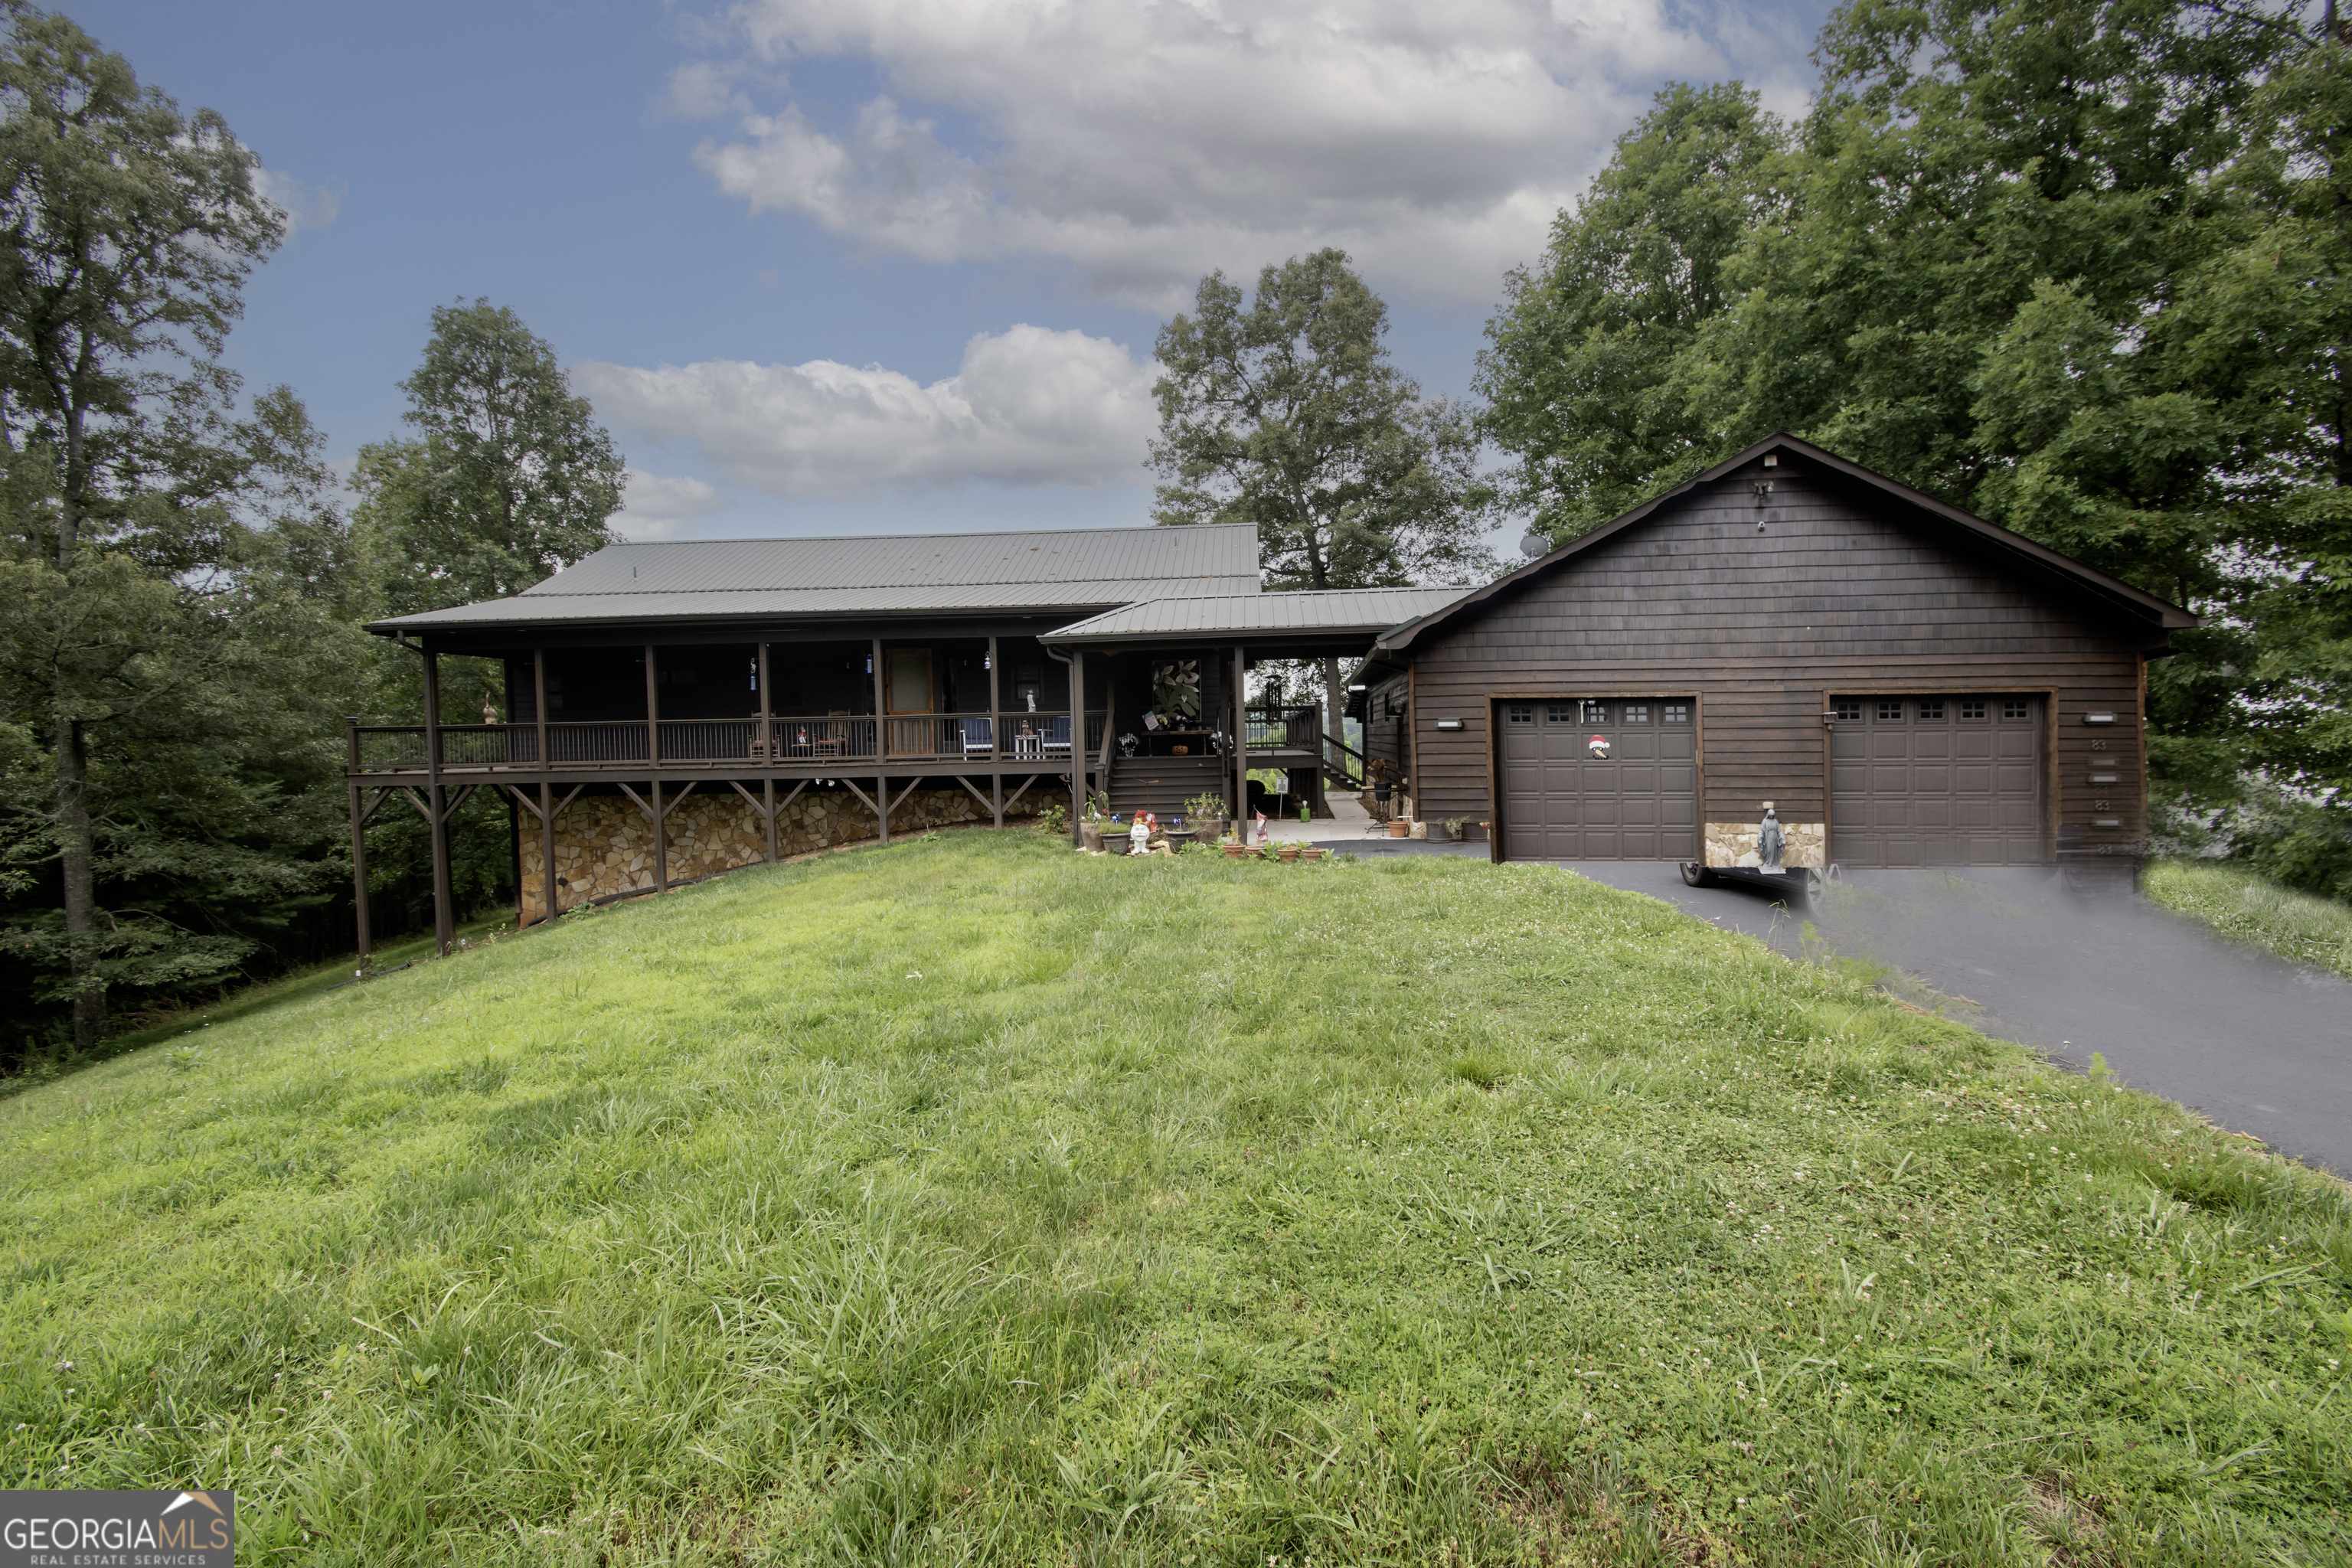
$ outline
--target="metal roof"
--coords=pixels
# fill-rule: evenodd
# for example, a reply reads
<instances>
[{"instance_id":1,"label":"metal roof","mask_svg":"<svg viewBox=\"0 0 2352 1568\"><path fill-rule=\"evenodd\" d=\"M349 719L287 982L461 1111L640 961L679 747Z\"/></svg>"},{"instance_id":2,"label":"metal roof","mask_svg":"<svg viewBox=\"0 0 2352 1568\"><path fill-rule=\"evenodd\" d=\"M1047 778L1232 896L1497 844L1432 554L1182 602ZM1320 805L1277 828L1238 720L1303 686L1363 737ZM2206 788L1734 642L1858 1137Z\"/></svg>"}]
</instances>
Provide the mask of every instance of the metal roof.
<instances>
[{"instance_id":1,"label":"metal roof","mask_svg":"<svg viewBox=\"0 0 2352 1568\"><path fill-rule=\"evenodd\" d=\"M1040 640L1051 645L1203 635L1286 633L1335 636L1358 633L1368 638L1445 606L1473 589L1464 586L1282 592L1246 595L1151 599L1111 610L1045 634Z\"/></svg>"},{"instance_id":2,"label":"metal roof","mask_svg":"<svg viewBox=\"0 0 2352 1568\"><path fill-rule=\"evenodd\" d=\"M1078 608L1188 595L1248 596L1258 590L1257 542L1251 524L1003 532L686 541L613 544L516 596L378 621L373 627L387 631L475 628L559 623L661 621L1020 608Z\"/></svg>"}]
</instances>

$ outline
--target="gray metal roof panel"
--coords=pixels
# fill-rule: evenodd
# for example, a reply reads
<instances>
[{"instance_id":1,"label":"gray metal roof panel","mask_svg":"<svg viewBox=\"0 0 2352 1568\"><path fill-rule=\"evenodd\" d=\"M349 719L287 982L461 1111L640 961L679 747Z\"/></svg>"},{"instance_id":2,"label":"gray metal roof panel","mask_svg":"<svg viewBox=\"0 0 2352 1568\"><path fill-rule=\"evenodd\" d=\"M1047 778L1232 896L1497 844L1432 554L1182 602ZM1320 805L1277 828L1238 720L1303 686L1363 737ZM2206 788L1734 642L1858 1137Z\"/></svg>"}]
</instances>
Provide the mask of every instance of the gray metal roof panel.
<instances>
[{"instance_id":1,"label":"gray metal roof panel","mask_svg":"<svg viewBox=\"0 0 2352 1568\"><path fill-rule=\"evenodd\" d=\"M1026 608L1077 610L1151 598L1194 595L1246 596L1258 591L1256 531L1247 524L1011 532L690 541L610 545L516 596L377 621L374 630L415 631L570 623L701 620Z\"/></svg>"},{"instance_id":2,"label":"gray metal roof panel","mask_svg":"<svg viewBox=\"0 0 2352 1568\"><path fill-rule=\"evenodd\" d=\"M1467 586L1285 592L1152 598L1111 610L1046 633L1042 640L1054 643L1177 636L1264 632L1341 633L1355 631L1375 634L1425 616L1474 590Z\"/></svg>"},{"instance_id":3,"label":"gray metal roof panel","mask_svg":"<svg viewBox=\"0 0 2352 1568\"><path fill-rule=\"evenodd\" d=\"M624 543L607 547L524 593L528 595L848 588L946 587L1009 584L1063 584L1115 580L1258 576L1257 541L1251 525L1228 524L980 533L745 539Z\"/></svg>"},{"instance_id":4,"label":"gray metal roof panel","mask_svg":"<svg viewBox=\"0 0 2352 1568\"><path fill-rule=\"evenodd\" d=\"M649 622L1025 609L1068 610L1114 605L1137 594L1176 595L1205 592L1232 596L1244 579L1084 581L1048 584L1023 584L795 590L751 590L567 595L536 593L372 622L373 628L414 631L597 622Z\"/></svg>"}]
</instances>

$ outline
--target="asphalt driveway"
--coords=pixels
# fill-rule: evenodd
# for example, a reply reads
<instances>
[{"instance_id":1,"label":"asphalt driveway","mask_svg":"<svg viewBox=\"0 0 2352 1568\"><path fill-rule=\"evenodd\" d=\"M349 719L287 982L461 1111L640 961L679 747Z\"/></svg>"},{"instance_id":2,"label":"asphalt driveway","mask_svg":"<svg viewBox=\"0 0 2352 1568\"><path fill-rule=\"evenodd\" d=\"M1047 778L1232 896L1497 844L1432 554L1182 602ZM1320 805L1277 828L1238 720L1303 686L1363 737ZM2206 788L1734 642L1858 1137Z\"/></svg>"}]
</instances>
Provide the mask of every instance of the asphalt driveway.
<instances>
[{"instance_id":1,"label":"asphalt driveway","mask_svg":"<svg viewBox=\"0 0 2352 1568\"><path fill-rule=\"evenodd\" d=\"M1893 966L1955 1002L1946 1011L1991 1034L2032 1046L2078 1069L2097 1051L2123 1081L2194 1107L2224 1127L2255 1135L2279 1151L2352 1176L2352 983L2238 945L2126 889L2092 893L2071 891L2048 871L1854 872L1807 908L1743 886L1686 889L1672 864L1568 863L1564 868L1611 885L1665 899L1696 916L1800 952L1808 921L1829 951Z\"/></svg>"}]
</instances>

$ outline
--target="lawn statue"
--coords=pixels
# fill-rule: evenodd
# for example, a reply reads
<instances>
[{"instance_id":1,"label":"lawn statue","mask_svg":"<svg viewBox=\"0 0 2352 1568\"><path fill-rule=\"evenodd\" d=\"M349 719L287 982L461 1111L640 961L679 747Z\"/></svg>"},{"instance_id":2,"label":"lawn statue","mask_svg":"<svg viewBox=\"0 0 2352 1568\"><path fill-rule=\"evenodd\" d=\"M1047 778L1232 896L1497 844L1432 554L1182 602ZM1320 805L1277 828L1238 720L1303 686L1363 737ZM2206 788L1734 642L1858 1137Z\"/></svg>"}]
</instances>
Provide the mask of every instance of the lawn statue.
<instances>
[{"instance_id":1,"label":"lawn statue","mask_svg":"<svg viewBox=\"0 0 2352 1568\"><path fill-rule=\"evenodd\" d=\"M1785 850L1785 837L1776 814L1773 802L1767 801L1762 804L1763 815L1759 830L1759 853L1760 868L1767 873L1779 874L1783 870L1782 862Z\"/></svg>"}]
</instances>

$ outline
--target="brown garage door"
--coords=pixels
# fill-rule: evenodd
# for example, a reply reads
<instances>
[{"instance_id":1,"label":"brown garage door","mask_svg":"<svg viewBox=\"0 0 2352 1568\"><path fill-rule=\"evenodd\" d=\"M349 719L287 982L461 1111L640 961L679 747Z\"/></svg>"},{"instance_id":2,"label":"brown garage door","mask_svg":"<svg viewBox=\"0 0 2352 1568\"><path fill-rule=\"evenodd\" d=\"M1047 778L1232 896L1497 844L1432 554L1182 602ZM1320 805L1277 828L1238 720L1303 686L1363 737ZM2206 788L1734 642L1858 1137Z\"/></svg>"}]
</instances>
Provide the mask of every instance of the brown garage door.
<instances>
[{"instance_id":1,"label":"brown garage door","mask_svg":"<svg viewBox=\"0 0 2352 1568\"><path fill-rule=\"evenodd\" d=\"M1940 697L1843 697L1832 699L1831 855L1843 868L2028 864L2044 861L2044 704L2041 697L1990 695Z\"/></svg>"},{"instance_id":2,"label":"brown garage door","mask_svg":"<svg viewBox=\"0 0 2352 1568\"><path fill-rule=\"evenodd\" d=\"M1671 860L1694 858L1697 852L1695 702L1688 697L1498 702L1496 715L1501 748L1504 850L1507 858ZM1590 744L1596 735L1609 742L1604 754Z\"/></svg>"}]
</instances>

